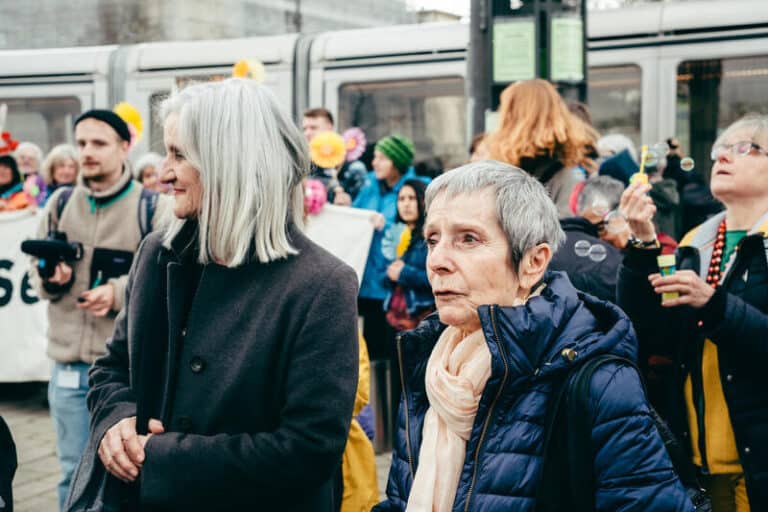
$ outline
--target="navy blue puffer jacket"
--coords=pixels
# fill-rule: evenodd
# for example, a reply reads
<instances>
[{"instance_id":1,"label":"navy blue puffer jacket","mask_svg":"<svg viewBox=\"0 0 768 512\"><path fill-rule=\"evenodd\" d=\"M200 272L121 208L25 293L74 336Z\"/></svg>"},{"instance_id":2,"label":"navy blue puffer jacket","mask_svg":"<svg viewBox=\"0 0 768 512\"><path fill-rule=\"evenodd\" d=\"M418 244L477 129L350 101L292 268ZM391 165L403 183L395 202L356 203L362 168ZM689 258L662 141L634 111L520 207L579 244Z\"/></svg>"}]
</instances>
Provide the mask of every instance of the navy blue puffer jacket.
<instances>
[{"instance_id":1,"label":"navy blue puffer jacket","mask_svg":"<svg viewBox=\"0 0 768 512\"><path fill-rule=\"evenodd\" d=\"M541 294L520 307L480 306L479 311L482 328L492 356L492 372L480 401L452 511L533 511L542 460L543 424L555 377L572 365L606 352L636 360L636 337L628 319L617 307L576 291L562 272L549 272L545 278L546 286ZM634 369L604 364L593 376L590 391L594 422L592 437L596 450L594 464L596 506L598 511L692 511L693 507L673 470L661 439L649 415L639 377ZM424 416L429 406L424 383L426 363L443 327L433 314L415 330L405 334L397 342L404 388L398 420L398 433L387 489L387 500L373 509L377 512L404 511L418 462ZM573 363L561 355L565 348L576 350L577 356Z\"/></svg>"}]
</instances>

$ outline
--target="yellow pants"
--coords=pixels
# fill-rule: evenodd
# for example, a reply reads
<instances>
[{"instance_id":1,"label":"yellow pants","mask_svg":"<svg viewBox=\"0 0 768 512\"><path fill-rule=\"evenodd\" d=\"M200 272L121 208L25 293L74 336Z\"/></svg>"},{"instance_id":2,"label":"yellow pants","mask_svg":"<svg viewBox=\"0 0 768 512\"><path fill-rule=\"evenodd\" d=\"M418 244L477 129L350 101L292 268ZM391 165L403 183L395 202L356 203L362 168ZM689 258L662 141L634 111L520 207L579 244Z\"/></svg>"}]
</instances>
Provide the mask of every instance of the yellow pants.
<instances>
[{"instance_id":1,"label":"yellow pants","mask_svg":"<svg viewBox=\"0 0 768 512\"><path fill-rule=\"evenodd\" d=\"M712 508L713 512L749 512L750 508L747 496L744 476L741 472L740 474L721 474L702 477L702 483L705 489L707 489L712 501Z\"/></svg>"}]
</instances>

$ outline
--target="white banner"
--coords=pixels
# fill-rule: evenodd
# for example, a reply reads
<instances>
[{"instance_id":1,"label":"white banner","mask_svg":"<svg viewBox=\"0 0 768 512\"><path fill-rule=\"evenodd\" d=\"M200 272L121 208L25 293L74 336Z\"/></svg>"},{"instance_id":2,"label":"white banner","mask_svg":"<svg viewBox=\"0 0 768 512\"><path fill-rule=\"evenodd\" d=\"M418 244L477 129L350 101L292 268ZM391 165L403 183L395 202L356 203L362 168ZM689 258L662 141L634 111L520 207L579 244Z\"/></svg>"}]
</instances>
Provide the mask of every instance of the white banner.
<instances>
[{"instance_id":1,"label":"white banner","mask_svg":"<svg viewBox=\"0 0 768 512\"><path fill-rule=\"evenodd\" d=\"M39 299L31 285L27 273L29 262L28 256L21 252L20 245L22 241L35 236L41 212L22 210L24 211L0 213L0 382L49 381L51 362L46 356L47 302Z\"/></svg>"},{"instance_id":2,"label":"white banner","mask_svg":"<svg viewBox=\"0 0 768 512\"><path fill-rule=\"evenodd\" d=\"M360 284L363 275L373 234L373 225L370 219L375 212L368 210L326 204L318 215L310 215L307 223L306 234L313 241L333 254L352 267L356 271Z\"/></svg>"}]
</instances>

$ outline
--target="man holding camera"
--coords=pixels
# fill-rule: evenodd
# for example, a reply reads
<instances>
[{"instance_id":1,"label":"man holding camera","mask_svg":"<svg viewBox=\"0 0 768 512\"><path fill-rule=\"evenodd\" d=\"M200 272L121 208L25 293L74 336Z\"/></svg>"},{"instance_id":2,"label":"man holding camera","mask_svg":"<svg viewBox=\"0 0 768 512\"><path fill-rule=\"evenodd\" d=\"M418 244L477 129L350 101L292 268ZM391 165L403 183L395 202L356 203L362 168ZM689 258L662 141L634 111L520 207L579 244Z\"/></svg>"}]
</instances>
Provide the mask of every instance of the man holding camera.
<instances>
[{"instance_id":1,"label":"man holding camera","mask_svg":"<svg viewBox=\"0 0 768 512\"><path fill-rule=\"evenodd\" d=\"M64 505L72 475L86 444L89 431L89 416L86 404L89 368L96 358L104 354L106 341L112 334L115 315L122 307L127 276L133 256L146 232L157 226L170 210L169 198L142 189L141 184L133 180L127 161L131 135L127 124L113 112L106 110L89 110L75 121L75 139L78 147L81 173L74 188L67 187L57 190L48 201L38 232L38 238L66 240L83 246L75 261L53 261L39 258L32 272L32 281L40 296L48 300L49 337L48 354L55 362L49 386L49 402L57 437L57 451L63 475L59 488L60 508Z\"/></svg>"}]
</instances>

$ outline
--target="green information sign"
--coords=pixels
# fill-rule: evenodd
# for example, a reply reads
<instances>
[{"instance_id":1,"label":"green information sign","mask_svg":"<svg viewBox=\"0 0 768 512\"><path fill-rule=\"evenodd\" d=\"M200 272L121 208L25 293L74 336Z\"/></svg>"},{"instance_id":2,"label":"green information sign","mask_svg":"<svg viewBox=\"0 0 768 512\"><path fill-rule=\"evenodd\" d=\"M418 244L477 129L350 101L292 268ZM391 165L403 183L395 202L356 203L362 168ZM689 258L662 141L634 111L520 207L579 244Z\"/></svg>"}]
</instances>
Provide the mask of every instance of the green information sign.
<instances>
[{"instance_id":1,"label":"green information sign","mask_svg":"<svg viewBox=\"0 0 768 512\"><path fill-rule=\"evenodd\" d=\"M493 82L498 83L505 83L535 78L535 25L533 19L510 20L501 18L496 20L493 26Z\"/></svg>"},{"instance_id":2,"label":"green information sign","mask_svg":"<svg viewBox=\"0 0 768 512\"><path fill-rule=\"evenodd\" d=\"M552 81L578 82L584 80L583 60L584 56L583 46L584 36L583 22L580 18L572 17L559 17L551 20L551 61L550 76Z\"/></svg>"}]
</instances>

